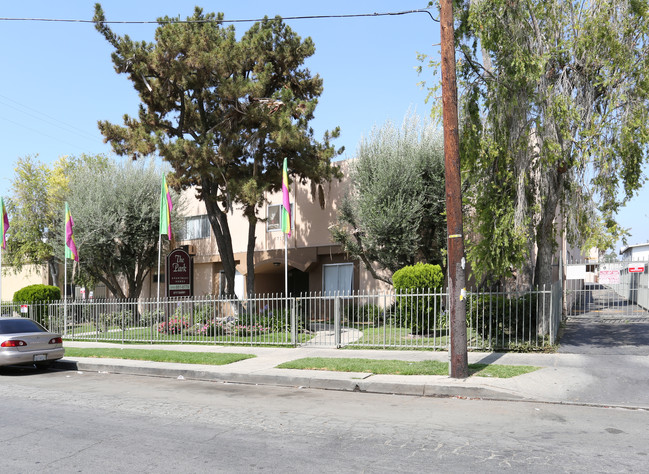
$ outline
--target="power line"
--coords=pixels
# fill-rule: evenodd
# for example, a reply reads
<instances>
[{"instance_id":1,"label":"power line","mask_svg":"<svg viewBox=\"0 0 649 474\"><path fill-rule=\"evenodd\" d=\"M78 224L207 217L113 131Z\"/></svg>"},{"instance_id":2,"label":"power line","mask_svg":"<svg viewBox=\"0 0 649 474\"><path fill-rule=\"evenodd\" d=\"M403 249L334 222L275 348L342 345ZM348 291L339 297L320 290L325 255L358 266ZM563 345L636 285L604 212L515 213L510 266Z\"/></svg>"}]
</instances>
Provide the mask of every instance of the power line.
<instances>
[{"instance_id":1,"label":"power line","mask_svg":"<svg viewBox=\"0 0 649 474\"><path fill-rule=\"evenodd\" d=\"M75 134L87 140L95 142L98 138L87 131L65 122L57 118L51 116L39 110L20 103L4 95L0 94L0 103L21 113L52 126L56 127L67 133Z\"/></svg>"},{"instance_id":2,"label":"power line","mask_svg":"<svg viewBox=\"0 0 649 474\"><path fill-rule=\"evenodd\" d=\"M417 13L427 13L433 21L439 22L428 9L418 9L398 12L379 12L359 14L319 15L298 16L280 17L284 20L332 19L339 19L369 17L394 16L398 16ZM104 24L156 24L179 23L234 23L257 22L263 21L268 18L259 18L255 19L236 19L228 20L224 19L184 20L177 19L161 20L151 20L103 21ZM67 23L95 23L95 20L79 19L34 18L14 18L0 17L0 21L44 22Z\"/></svg>"}]
</instances>

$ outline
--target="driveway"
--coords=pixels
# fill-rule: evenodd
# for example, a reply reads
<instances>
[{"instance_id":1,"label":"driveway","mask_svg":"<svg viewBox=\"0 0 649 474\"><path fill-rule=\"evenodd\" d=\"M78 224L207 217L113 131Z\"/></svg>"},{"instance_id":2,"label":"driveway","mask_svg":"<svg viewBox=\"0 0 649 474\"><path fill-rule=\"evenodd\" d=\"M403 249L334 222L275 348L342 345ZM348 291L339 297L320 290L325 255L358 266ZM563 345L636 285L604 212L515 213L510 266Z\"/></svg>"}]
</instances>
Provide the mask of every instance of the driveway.
<instances>
[{"instance_id":1,"label":"driveway","mask_svg":"<svg viewBox=\"0 0 649 474\"><path fill-rule=\"evenodd\" d=\"M590 284L578 295L577 302L566 318L564 327L560 334L559 353L590 354L649 355L649 314L645 309L631 303L618 295L615 291L602 285Z\"/></svg>"}]
</instances>

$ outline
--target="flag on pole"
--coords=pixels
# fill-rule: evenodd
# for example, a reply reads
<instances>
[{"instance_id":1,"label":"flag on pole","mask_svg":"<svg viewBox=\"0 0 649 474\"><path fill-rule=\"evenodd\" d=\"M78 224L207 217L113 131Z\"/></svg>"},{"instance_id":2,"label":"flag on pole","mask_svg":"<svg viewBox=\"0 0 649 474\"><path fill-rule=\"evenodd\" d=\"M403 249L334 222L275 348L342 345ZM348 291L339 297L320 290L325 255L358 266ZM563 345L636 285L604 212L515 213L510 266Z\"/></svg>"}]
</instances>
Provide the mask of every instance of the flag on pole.
<instances>
[{"instance_id":1,"label":"flag on pole","mask_svg":"<svg viewBox=\"0 0 649 474\"><path fill-rule=\"evenodd\" d=\"M74 224L69 208L67 201L65 204L65 240L66 238L65 257L67 259L72 259L78 262L79 258L73 234L73 228Z\"/></svg>"},{"instance_id":2,"label":"flag on pole","mask_svg":"<svg viewBox=\"0 0 649 474\"><path fill-rule=\"evenodd\" d=\"M173 206L170 193L166 181L165 175L163 172L162 179L160 202L160 219L159 234L163 235L167 235L168 239L171 240L172 232L171 228L170 217Z\"/></svg>"},{"instance_id":3,"label":"flag on pole","mask_svg":"<svg viewBox=\"0 0 649 474\"><path fill-rule=\"evenodd\" d=\"M289 190L288 185L288 181L287 158L284 158L283 165L282 188L283 200L282 205L281 220L282 232L291 236L291 212Z\"/></svg>"},{"instance_id":4,"label":"flag on pole","mask_svg":"<svg viewBox=\"0 0 649 474\"><path fill-rule=\"evenodd\" d=\"M6 249L6 234L9 227L9 223L7 211L2 197L0 197L0 213L1 215L0 222L2 238L2 249Z\"/></svg>"}]
</instances>

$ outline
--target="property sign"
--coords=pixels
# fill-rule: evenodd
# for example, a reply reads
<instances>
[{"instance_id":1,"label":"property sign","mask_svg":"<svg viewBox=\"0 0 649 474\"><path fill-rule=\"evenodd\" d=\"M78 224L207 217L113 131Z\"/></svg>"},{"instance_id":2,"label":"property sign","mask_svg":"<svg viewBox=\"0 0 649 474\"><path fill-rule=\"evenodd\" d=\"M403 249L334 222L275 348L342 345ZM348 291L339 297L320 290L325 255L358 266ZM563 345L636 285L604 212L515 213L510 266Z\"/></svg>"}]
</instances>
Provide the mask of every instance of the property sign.
<instances>
[{"instance_id":1,"label":"property sign","mask_svg":"<svg viewBox=\"0 0 649 474\"><path fill-rule=\"evenodd\" d=\"M178 248L169 253L166 258L166 268L167 276L166 281L167 297L184 297L193 295L193 262L191 257L185 250Z\"/></svg>"},{"instance_id":2,"label":"property sign","mask_svg":"<svg viewBox=\"0 0 649 474\"><path fill-rule=\"evenodd\" d=\"M644 273L645 266L643 262L642 264L629 264L628 267L628 271L631 273Z\"/></svg>"},{"instance_id":3,"label":"property sign","mask_svg":"<svg viewBox=\"0 0 649 474\"><path fill-rule=\"evenodd\" d=\"M620 284L620 270L600 270L599 275L599 283L606 284Z\"/></svg>"}]
</instances>

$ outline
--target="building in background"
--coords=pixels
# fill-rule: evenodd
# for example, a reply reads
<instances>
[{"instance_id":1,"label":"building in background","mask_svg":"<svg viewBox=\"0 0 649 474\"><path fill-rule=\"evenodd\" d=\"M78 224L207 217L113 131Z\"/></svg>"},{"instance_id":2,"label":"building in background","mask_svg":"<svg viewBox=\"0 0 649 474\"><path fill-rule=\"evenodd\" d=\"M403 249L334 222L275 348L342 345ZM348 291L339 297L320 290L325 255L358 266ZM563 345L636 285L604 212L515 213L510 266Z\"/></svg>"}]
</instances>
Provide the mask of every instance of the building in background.
<instances>
[{"instance_id":1,"label":"building in background","mask_svg":"<svg viewBox=\"0 0 649 474\"><path fill-rule=\"evenodd\" d=\"M317 196L312 196L310 183L304 184L295 181L290 188L292 215L292 231L287 243L288 251L288 280L289 294L346 292L355 291L371 291L391 288L385 283L374 279L360 262L349 259L340 246L332 241L329 227L336 222L337 207L346 189L348 162L339 162L345 177L340 181L335 181L325 186L325 207L321 207ZM255 294L284 294L284 244L285 234L281 231L280 214L283 195L279 192L266 196L267 203L259 214L260 219L257 223L253 269L247 267L248 222L240 208L236 208L228 217L237 272L235 278L235 292L239 298L246 296L246 276L249 271L255 272ZM196 199L194 191L190 189L182 193L184 215L182 229L174 229L177 246L184 246L193 257L194 269L194 295L222 295L225 286L223 269L215 238L209 223L204 203ZM143 297L155 297L158 277L153 271L143 291Z\"/></svg>"}]
</instances>

